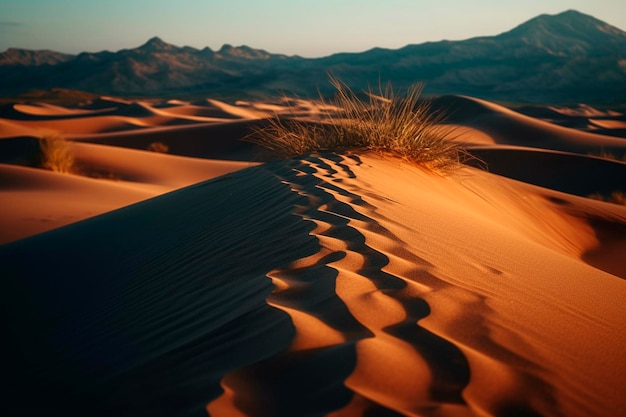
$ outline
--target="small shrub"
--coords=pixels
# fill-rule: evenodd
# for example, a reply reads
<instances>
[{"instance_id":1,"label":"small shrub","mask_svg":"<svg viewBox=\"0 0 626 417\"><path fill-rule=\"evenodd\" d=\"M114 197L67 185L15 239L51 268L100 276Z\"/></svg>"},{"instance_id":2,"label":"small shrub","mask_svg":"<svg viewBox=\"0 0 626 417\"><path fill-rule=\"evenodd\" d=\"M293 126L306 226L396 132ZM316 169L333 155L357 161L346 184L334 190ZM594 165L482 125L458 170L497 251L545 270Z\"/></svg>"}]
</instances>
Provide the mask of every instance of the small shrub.
<instances>
[{"instance_id":1,"label":"small shrub","mask_svg":"<svg viewBox=\"0 0 626 417\"><path fill-rule=\"evenodd\" d=\"M166 153L169 151L169 147L165 144L161 142L153 142L148 146L148 150L153 152L162 153Z\"/></svg>"},{"instance_id":2,"label":"small shrub","mask_svg":"<svg viewBox=\"0 0 626 417\"><path fill-rule=\"evenodd\" d=\"M621 191L613 191L609 196L605 196L600 193L595 193L588 195L588 198L592 199L611 203L626 206L626 194Z\"/></svg>"},{"instance_id":3,"label":"small shrub","mask_svg":"<svg viewBox=\"0 0 626 417\"><path fill-rule=\"evenodd\" d=\"M601 158L613 160L626 162L626 153L622 154L621 157L611 152L603 150L602 148L599 152L589 152L588 155L592 156L601 157Z\"/></svg>"},{"instance_id":4,"label":"small shrub","mask_svg":"<svg viewBox=\"0 0 626 417\"><path fill-rule=\"evenodd\" d=\"M626 205L626 194L623 193L625 192L619 191L613 191L610 196L609 201L613 203L622 205Z\"/></svg>"},{"instance_id":5,"label":"small shrub","mask_svg":"<svg viewBox=\"0 0 626 417\"><path fill-rule=\"evenodd\" d=\"M265 147L285 157L291 157L322 150L334 151L367 149L382 153L393 154L439 171L445 171L458 165L462 156L466 155L460 144L449 140L449 130L443 131L441 124L443 118L441 114L431 111L430 103L419 100L423 84L416 84L408 88L404 96L399 96L389 84L384 88L380 87L378 91L368 90L363 97L355 93L344 83L331 76L330 81L336 91L335 97L328 101L320 96L321 106L341 109L335 113L328 113L315 122L298 119L294 113L269 119L268 126L256 129L247 140Z\"/></svg>"},{"instance_id":6,"label":"small shrub","mask_svg":"<svg viewBox=\"0 0 626 417\"><path fill-rule=\"evenodd\" d=\"M74 166L74 155L70 144L59 134L53 134L41 138L39 142L41 153L41 157L42 167L59 173L69 173L73 172Z\"/></svg>"}]
</instances>

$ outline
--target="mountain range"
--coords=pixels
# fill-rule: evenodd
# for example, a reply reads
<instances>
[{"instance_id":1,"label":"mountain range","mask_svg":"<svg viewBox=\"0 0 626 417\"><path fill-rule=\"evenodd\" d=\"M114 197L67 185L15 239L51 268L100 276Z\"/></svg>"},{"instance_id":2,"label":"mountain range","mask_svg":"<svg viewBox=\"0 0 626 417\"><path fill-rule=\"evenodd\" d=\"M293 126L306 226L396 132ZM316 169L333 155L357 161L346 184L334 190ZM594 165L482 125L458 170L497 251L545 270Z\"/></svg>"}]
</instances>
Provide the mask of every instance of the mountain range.
<instances>
[{"instance_id":1,"label":"mountain range","mask_svg":"<svg viewBox=\"0 0 626 417\"><path fill-rule=\"evenodd\" d=\"M464 94L499 101L564 103L568 102L621 103L626 96L626 32L588 15L572 10L554 15L540 15L500 35L488 37L478 37L460 41L442 41L408 45L399 49L374 48L360 53L340 53L321 58L307 58L275 54L245 46L224 45L218 50L174 46L156 37L139 47L112 52L83 53L72 55L46 50L35 51L11 48L0 54L0 96L14 96L36 89L62 88L125 96L228 97L245 98L273 96L279 91L304 96L314 96L329 89L328 73L332 73L357 90L381 82L391 81L395 87L402 88L416 82L424 82L426 94Z\"/></svg>"}]
</instances>

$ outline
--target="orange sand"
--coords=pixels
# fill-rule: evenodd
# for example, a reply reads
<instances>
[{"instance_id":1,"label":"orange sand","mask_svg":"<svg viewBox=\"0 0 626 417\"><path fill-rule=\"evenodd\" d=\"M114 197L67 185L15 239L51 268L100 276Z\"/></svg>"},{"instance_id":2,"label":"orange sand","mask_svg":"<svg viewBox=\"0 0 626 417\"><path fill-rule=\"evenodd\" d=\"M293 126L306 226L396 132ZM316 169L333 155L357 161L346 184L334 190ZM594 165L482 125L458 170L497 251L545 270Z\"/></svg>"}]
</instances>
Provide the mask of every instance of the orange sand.
<instances>
[{"instance_id":1,"label":"orange sand","mask_svg":"<svg viewBox=\"0 0 626 417\"><path fill-rule=\"evenodd\" d=\"M270 156L238 138L270 112L287 110L286 103L190 103L171 101L163 105L108 99L77 111L41 104L16 105L0 121L0 146L7 151L0 167L1 222L2 302L6 325L7 388L3 414L130 415L293 416L617 416L626 414L626 261L626 207L585 198L596 182L603 193L626 182L626 163L588 155L598 148L617 153L626 151L625 139L569 129L525 116L491 103L467 97L442 97L439 102L456 111L450 125L492 173L468 165L444 177L393 158L370 154L322 154L258 164ZM70 140L84 177L17 165L20 149L30 149L36 131L61 129ZM314 119L319 107L300 99L296 104L301 116ZM170 155L147 152L147 144L158 141L169 145ZM581 107L595 121L616 116ZM606 122L603 127L621 129L621 124Z\"/></svg>"}]
</instances>

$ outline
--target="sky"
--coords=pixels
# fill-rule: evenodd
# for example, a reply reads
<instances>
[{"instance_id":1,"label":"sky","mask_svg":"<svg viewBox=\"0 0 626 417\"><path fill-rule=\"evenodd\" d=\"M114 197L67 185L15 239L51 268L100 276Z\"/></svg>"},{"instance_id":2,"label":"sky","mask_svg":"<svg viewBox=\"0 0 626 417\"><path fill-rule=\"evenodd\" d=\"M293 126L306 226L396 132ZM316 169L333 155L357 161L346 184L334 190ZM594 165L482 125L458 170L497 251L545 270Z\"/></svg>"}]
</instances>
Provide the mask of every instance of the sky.
<instances>
[{"instance_id":1,"label":"sky","mask_svg":"<svg viewBox=\"0 0 626 417\"><path fill-rule=\"evenodd\" d=\"M137 47L155 35L173 45L218 49L224 44L245 45L275 53L317 58L339 52L361 52L375 47L396 48L430 41L466 39L477 36L492 36L506 31L540 14L555 14L574 8L626 31L626 0L449 0L428 1L418 0L139 0L0 0L0 52L10 47L36 50L49 49L66 53L113 51Z\"/></svg>"}]
</instances>

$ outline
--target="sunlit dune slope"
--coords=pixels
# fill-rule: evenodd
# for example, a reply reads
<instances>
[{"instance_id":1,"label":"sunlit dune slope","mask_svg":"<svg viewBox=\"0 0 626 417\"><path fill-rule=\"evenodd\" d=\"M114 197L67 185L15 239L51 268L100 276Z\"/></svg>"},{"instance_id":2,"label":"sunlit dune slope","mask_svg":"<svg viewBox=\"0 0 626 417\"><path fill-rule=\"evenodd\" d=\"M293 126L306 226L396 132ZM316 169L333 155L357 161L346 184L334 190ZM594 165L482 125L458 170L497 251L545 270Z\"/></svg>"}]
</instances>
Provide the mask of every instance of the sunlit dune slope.
<instances>
[{"instance_id":1,"label":"sunlit dune slope","mask_svg":"<svg viewBox=\"0 0 626 417\"><path fill-rule=\"evenodd\" d=\"M4 203L0 206L0 244L45 231L155 196L185 186L254 165L254 163L190 158L93 144L75 143L73 147L76 164L77 175L60 174L40 169L4 164L0 164L0 197Z\"/></svg>"},{"instance_id":2,"label":"sunlit dune slope","mask_svg":"<svg viewBox=\"0 0 626 417\"><path fill-rule=\"evenodd\" d=\"M515 416L614 416L625 414L626 273L612 255L624 250L624 238L605 232L626 229L626 208L541 188L468 167L444 178L389 157L324 154L269 163L234 172L84 221L0 247L0 260L6 273L0 292L8 325L5 331L6 380L11 381L2 408L27 414L124 415L292 416L297 415Z\"/></svg>"},{"instance_id":3,"label":"sunlit dune slope","mask_svg":"<svg viewBox=\"0 0 626 417\"><path fill-rule=\"evenodd\" d=\"M521 114L500 105L476 98L461 96L445 96L434 99L433 104L433 109L446 113L447 122L468 128L472 128L491 138L493 144L521 146L586 154L604 151L626 152L626 140L611 136L601 135L560 126L549 122ZM458 138L471 144L476 142L470 137L462 137ZM477 144L484 144L487 140L481 139Z\"/></svg>"}]
</instances>

